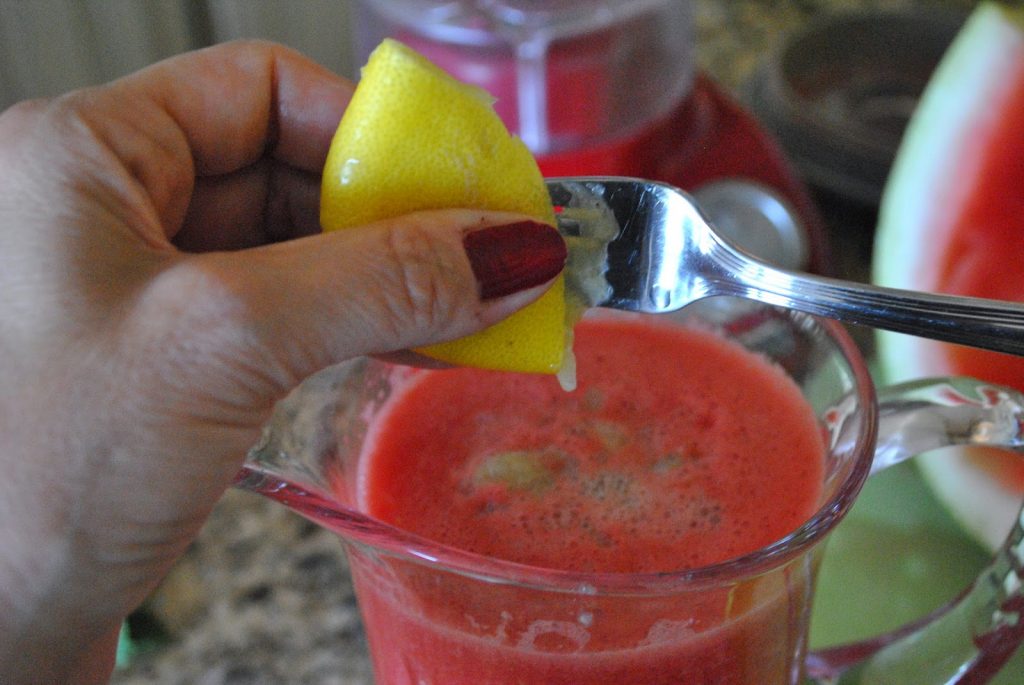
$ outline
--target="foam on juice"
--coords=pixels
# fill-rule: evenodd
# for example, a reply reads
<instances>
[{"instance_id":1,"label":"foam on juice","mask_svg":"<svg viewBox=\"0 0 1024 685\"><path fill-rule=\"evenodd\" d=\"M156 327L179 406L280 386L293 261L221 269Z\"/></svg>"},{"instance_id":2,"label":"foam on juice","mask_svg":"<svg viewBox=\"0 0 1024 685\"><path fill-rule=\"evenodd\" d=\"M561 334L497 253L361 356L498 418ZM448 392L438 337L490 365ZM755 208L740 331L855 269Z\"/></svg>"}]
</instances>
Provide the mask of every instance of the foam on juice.
<instances>
[{"instance_id":1,"label":"foam on juice","mask_svg":"<svg viewBox=\"0 0 1024 685\"><path fill-rule=\"evenodd\" d=\"M824 445L812 411L786 374L752 354L709 333L661 325L588 320L581 323L576 343L582 371L579 389L566 394L549 377L460 369L424 374L397 395L372 432L361 499L370 514L421 535L471 551L543 567L602 572L664 572L710 564L750 552L793 531L815 511L821 492Z\"/></svg>"}]
</instances>

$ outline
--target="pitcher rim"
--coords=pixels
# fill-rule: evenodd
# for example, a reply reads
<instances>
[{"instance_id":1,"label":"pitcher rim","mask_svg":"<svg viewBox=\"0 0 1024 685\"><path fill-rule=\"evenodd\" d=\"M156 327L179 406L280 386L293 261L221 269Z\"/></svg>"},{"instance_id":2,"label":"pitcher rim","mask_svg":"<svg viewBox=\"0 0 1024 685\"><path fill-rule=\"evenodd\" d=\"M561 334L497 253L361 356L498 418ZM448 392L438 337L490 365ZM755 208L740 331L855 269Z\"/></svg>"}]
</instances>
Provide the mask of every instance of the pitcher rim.
<instances>
[{"instance_id":1,"label":"pitcher rim","mask_svg":"<svg viewBox=\"0 0 1024 685\"><path fill-rule=\"evenodd\" d=\"M714 564L676 571L639 573L585 572L533 566L464 550L425 538L372 517L354 508L333 502L330 494L294 485L247 463L235 479L234 486L270 496L341 536L344 542L417 563L436 567L489 582L584 594L655 594L735 582L772 570L805 553L818 543L845 517L870 473L877 433L878 409L874 385L862 354L844 328L834 321L790 312L793 317L805 317L827 332L849 367L863 415L856 429L854 465L834 493L800 527L783 537L750 553Z\"/></svg>"}]
</instances>

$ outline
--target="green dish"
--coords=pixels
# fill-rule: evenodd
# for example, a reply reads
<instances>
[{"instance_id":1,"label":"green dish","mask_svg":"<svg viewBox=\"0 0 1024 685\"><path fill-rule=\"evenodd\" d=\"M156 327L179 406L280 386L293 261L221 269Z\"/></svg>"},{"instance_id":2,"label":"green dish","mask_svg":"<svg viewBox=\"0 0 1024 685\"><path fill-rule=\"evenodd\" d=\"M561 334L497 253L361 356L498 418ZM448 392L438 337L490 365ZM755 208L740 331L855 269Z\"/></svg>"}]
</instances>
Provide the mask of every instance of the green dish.
<instances>
[{"instance_id":1,"label":"green dish","mask_svg":"<svg viewBox=\"0 0 1024 685\"><path fill-rule=\"evenodd\" d=\"M822 647L863 639L900 626L941 606L960 593L989 560L989 554L963 532L935 498L909 461L871 477L852 510L830 537L821 569L811 628L811 647ZM1024 682L1024 650L1020 648L994 683L998 685L1013 685Z\"/></svg>"}]
</instances>

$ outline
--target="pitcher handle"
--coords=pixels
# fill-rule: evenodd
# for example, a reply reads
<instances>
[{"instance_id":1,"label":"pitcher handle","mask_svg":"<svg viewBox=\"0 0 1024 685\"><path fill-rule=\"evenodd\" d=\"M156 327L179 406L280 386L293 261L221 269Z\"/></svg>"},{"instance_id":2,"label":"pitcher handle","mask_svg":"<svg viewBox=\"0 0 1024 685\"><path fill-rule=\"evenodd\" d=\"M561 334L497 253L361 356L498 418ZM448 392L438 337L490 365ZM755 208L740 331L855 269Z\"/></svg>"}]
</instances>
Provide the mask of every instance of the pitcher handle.
<instances>
[{"instance_id":1,"label":"pitcher handle","mask_svg":"<svg viewBox=\"0 0 1024 685\"><path fill-rule=\"evenodd\" d=\"M1024 530L1021 510L1002 548L961 595L942 608L909 625L869 640L812 652L807 658L807 682L815 685L876 684L923 685L983 683L995 676L1024 638L1024 593L1021 586L1024 567ZM899 384L879 391L879 435L872 473L927 451L951 445L989 445L1024 452L1024 396L1017 391L968 378L940 378Z\"/></svg>"}]
</instances>

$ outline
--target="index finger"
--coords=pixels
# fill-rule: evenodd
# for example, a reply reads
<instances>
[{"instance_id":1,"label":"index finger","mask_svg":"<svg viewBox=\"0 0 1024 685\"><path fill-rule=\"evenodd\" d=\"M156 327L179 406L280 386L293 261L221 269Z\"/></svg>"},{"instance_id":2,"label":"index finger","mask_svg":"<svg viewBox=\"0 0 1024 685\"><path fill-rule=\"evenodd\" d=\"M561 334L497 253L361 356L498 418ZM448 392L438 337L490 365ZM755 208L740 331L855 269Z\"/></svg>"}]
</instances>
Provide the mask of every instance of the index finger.
<instances>
[{"instance_id":1,"label":"index finger","mask_svg":"<svg viewBox=\"0 0 1024 685\"><path fill-rule=\"evenodd\" d=\"M166 60L122 80L125 87L141 89L164 109L187 139L198 175L223 174L248 166L268 152L280 160L299 169L320 173L331 138L354 88L350 82L288 48L265 42L249 41L223 44Z\"/></svg>"}]
</instances>

